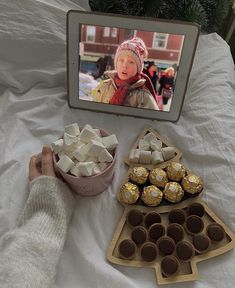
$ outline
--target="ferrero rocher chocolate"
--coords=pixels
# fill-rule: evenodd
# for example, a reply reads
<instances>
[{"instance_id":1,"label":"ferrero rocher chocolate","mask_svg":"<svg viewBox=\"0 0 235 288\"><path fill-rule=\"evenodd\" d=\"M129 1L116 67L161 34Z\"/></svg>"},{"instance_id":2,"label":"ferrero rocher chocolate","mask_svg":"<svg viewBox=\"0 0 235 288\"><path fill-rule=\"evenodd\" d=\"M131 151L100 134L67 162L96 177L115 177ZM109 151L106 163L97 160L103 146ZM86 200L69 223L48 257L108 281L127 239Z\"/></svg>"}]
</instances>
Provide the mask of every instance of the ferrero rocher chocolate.
<instances>
[{"instance_id":1,"label":"ferrero rocher chocolate","mask_svg":"<svg viewBox=\"0 0 235 288\"><path fill-rule=\"evenodd\" d=\"M134 167L130 170L129 175L129 179L134 182L138 184L143 184L147 181L149 173L147 169L144 167Z\"/></svg>"},{"instance_id":2,"label":"ferrero rocher chocolate","mask_svg":"<svg viewBox=\"0 0 235 288\"><path fill-rule=\"evenodd\" d=\"M186 174L186 170L183 164L176 162L172 162L167 166L166 171L168 178L172 181L180 181Z\"/></svg>"},{"instance_id":3,"label":"ferrero rocher chocolate","mask_svg":"<svg viewBox=\"0 0 235 288\"><path fill-rule=\"evenodd\" d=\"M152 185L144 187L143 192L141 196L141 198L146 205L149 206L157 206L161 203L163 196L163 194L161 190L154 185Z\"/></svg>"},{"instance_id":4,"label":"ferrero rocher chocolate","mask_svg":"<svg viewBox=\"0 0 235 288\"><path fill-rule=\"evenodd\" d=\"M139 189L137 185L136 185L132 183L128 182L124 184L123 184L121 188L120 189L118 196L118 200L122 203L127 204L132 204L136 203L140 195Z\"/></svg>"},{"instance_id":5,"label":"ferrero rocher chocolate","mask_svg":"<svg viewBox=\"0 0 235 288\"><path fill-rule=\"evenodd\" d=\"M175 182L168 182L165 187L165 188L163 192L165 199L172 203L177 203L181 201L184 195L184 191L180 185L179 183Z\"/></svg>"},{"instance_id":6,"label":"ferrero rocher chocolate","mask_svg":"<svg viewBox=\"0 0 235 288\"><path fill-rule=\"evenodd\" d=\"M162 169L158 168L154 168L153 171L152 169L149 175L149 180L151 183L152 184L158 186L156 187L160 187L164 188L168 181L168 178L166 172Z\"/></svg>"},{"instance_id":7,"label":"ferrero rocher chocolate","mask_svg":"<svg viewBox=\"0 0 235 288\"><path fill-rule=\"evenodd\" d=\"M201 193L200 192L202 191L203 187L203 183L202 179L198 176L194 174L190 174L186 176L182 179L182 186L185 191L191 194Z\"/></svg>"}]
</instances>

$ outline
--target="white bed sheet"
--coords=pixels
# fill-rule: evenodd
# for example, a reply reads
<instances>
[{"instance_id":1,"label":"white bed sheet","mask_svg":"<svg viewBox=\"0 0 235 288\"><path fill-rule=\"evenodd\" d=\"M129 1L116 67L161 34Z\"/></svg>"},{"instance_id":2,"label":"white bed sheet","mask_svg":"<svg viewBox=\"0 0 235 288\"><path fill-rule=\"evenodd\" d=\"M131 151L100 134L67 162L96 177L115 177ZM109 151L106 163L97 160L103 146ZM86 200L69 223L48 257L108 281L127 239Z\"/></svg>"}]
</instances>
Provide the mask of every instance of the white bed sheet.
<instances>
[{"instance_id":1,"label":"white bed sheet","mask_svg":"<svg viewBox=\"0 0 235 288\"><path fill-rule=\"evenodd\" d=\"M90 198L77 196L77 203L65 246L59 263L54 288L118 288L122 287L135 288L152 288L157 286L154 270L113 265L106 261L106 252L123 210L116 200L116 192L127 171L122 159L128 152L134 140L146 125L150 125L183 152L182 163L203 177L205 184L203 198L225 224L235 231L235 211L234 207L235 187L235 118L234 114L235 100L235 79L233 63L228 45L216 34L205 35L200 37L189 85L181 117L177 123L152 121L70 109L67 104L66 87L65 27L66 13L68 9L89 9L87 0L68 1L2 0L0 6L0 153L0 235L13 227L27 197L28 162L30 155L38 152L43 144L50 143L60 135L65 124L77 122L81 125L88 123L116 134L120 142L114 180L111 186L103 194ZM181 287L208 288L213 287L227 288L232 287L235 280L235 252L233 251L198 264L199 280L195 282L170 285L170 287Z\"/></svg>"}]
</instances>

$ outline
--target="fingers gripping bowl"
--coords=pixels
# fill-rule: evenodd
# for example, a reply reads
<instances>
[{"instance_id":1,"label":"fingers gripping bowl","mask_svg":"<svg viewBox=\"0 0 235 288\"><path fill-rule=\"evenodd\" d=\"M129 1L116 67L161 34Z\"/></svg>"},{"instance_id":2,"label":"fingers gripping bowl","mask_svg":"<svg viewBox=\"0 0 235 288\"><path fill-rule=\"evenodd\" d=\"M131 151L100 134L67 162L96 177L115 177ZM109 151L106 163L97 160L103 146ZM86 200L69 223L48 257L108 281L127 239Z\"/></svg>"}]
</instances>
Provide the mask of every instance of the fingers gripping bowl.
<instances>
[{"instance_id":1,"label":"fingers gripping bowl","mask_svg":"<svg viewBox=\"0 0 235 288\"><path fill-rule=\"evenodd\" d=\"M53 158L55 169L67 183L73 191L82 196L93 196L101 193L108 188L112 181L114 173L114 168L116 160L116 155L118 142L116 136L102 129L94 129L88 124L81 128L75 123L65 126L64 134L62 138L56 141L51 144L53 151Z\"/></svg>"}]
</instances>

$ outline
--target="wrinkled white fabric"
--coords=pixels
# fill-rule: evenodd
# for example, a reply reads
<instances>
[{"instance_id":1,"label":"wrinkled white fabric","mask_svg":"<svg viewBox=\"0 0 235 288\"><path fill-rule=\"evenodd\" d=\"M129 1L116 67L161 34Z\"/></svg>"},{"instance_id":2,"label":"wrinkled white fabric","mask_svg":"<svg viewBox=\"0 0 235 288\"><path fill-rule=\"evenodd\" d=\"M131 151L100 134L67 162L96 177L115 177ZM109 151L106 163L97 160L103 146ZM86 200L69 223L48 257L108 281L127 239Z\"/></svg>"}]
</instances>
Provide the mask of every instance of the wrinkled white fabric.
<instances>
[{"instance_id":1,"label":"wrinkled white fabric","mask_svg":"<svg viewBox=\"0 0 235 288\"><path fill-rule=\"evenodd\" d=\"M66 56L65 52L66 26L66 11L81 6L88 10L88 1L58 1L2 0L0 6L0 171L0 233L2 234L13 227L26 199L27 189L28 160L31 155L40 151L42 145L56 140L63 131L64 125L75 122L82 126L87 123L102 128L116 134L119 140L118 157L116 164L114 181L105 192L95 197L89 198L78 197L77 204L61 259L57 268L55 287L60 288L98 288L118 288L122 287L135 288L156 288L155 270L144 268L137 268L113 265L106 261L106 252L124 208L116 201L116 193L127 172L127 167L123 161L139 133L149 124L166 139L183 152L182 162L193 171L202 176L205 186L202 197L212 209L230 229L235 230L234 194L235 186L235 135L234 115L235 99L235 82L234 67L229 47L216 33L201 36L199 42L181 116L178 122L174 123L147 120L72 109L68 107L66 88ZM218 287L223 288L232 287L235 280L234 269L234 250L198 264L200 280L194 283L181 284L185 287L204 288ZM177 284L170 287L178 287Z\"/></svg>"}]
</instances>

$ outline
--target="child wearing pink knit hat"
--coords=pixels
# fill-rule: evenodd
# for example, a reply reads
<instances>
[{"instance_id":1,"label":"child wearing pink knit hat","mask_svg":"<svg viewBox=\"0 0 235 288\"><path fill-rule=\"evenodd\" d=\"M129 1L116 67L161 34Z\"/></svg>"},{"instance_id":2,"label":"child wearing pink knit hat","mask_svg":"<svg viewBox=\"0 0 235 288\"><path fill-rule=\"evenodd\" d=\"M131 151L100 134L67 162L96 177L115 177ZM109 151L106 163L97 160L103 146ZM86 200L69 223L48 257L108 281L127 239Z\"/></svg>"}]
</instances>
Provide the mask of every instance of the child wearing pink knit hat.
<instances>
[{"instance_id":1,"label":"child wearing pink knit hat","mask_svg":"<svg viewBox=\"0 0 235 288\"><path fill-rule=\"evenodd\" d=\"M121 43L116 52L114 59L115 70L111 71L106 71L105 73L108 77L108 79L101 81L97 88L93 92L93 97L94 101L116 105L122 105L141 108L145 108L158 110L158 106L155 97L155 91L149 78L142 72L144 64L144 59L147 59L148 53L145 45L141 38L135 37L122 43Z\"/></svg>"}]
</instances>

